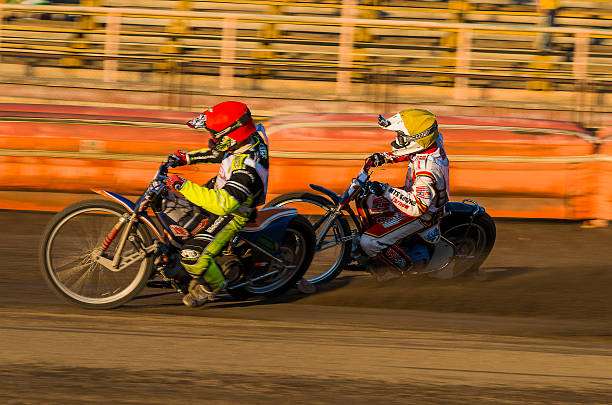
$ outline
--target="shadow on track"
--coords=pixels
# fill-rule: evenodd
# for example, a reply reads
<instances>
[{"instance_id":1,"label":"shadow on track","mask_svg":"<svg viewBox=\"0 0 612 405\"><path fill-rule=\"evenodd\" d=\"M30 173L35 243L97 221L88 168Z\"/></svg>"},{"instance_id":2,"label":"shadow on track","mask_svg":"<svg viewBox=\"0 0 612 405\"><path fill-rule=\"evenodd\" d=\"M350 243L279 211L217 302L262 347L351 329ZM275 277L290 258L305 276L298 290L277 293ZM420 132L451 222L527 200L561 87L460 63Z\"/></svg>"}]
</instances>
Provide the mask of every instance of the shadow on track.
<instances>
[{"instance_id":1,"label":"shadow on track","mask_svg":"<svg viewBox=\"0 0 612 405\"><path fill-rule=\"evenodd\" d=\"M221 295L218 300L212 304L217 308L234 308L272 305L282 303L293 303L301 300L311 295L323 292L332 292L348 285L354 276L344 276L324 285L317 287L317 291L312 294L306 294L302 293L296 289L292 289L281 296L273 297L252 297L238 302L235 298L228 294ZM180 296L176 291L165 291L163 292L146 294L136 297L129 304L123 305L132 308L161 308L173 306L183 306ZM145 299L152 299L160 297L172 296L176 295L177 299L177 303L163 302L156 304L152 303L140 304L138 302Z\"/></svg>"}]
</instances>

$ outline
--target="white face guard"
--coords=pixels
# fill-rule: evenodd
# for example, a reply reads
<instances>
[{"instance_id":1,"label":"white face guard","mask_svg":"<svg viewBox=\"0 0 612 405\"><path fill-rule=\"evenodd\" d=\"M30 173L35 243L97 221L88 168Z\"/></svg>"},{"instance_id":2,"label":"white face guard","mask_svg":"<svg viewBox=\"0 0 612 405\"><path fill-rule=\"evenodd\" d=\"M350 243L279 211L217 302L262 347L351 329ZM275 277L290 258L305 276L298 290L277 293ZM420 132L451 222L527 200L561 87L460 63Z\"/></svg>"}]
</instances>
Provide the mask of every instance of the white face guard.
<instances>
[{"instance_id":1,"label":"white face guard","mask_svg":"<svg viewBox=\"0 0 612 405\"><path fill-rule=\"evenodd\" d=\"M395 131L397 135L396 140L391 142L392 150L393 154L397 156L403 156L412 154L424 150L417 142L413 142L400 114L398 113L387 119L380 114L378 118L378 126L387 130Z\"/></svg>"},{"instance_id":2,"label":"white face guard","mask_svg":"<svg viewBox=\"0 0 612 405\"><path fill-rule=\"evenodd\" d=\"M397 156L404 156L417 153L426 149L418 140L425 138L437 132L437 123L436 123L426 130L417 134L411 134L407 129L400 113L398 113L387 119L380 114L378 118L378 123L379 127L396 132L397 136L395 140L391 142L392 150L393 154Z\"/></svg>"}]
</instances>

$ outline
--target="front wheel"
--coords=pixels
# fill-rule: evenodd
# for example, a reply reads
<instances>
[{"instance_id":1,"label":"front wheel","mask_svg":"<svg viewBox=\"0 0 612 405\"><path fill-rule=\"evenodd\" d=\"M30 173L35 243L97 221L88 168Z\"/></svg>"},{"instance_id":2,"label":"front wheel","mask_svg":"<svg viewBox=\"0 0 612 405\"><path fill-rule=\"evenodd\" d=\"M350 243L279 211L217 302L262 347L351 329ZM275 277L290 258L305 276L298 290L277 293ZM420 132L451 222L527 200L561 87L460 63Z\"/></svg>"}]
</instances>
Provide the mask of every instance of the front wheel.
<instances>
[{"instance_id":1,"label":"front wheel","mask_svg":"<svg viewBox=\"0 0 612 405\"><path fill-rule=\"evenodd\" d=\"M309 222L300 215L296 215L288 224L286 231L276 255L282 262L272 261L266 266L259 269L251 274L250 279L254 280L249 284L229 291L231 295L237 298L243 298L253 295L278 296L295 286L298 281L302 279L312 261L314 253L315 235Z\"/></svg>"},{"instance_id":2,"label":"front wheel","mask_svg":"<svg viewBox=\"0 0 612 405\"><path fill-rule=\"evenodd\" d=\"M304 277L309 282L316 285L331 281L337 277L351 259L351 230L348 222L344 216L340 215L332 221L331 225L327 230L320 244L316 247L313 262ZM317 194L297 192L284 194L270 201L265 207L289 207L296 208L298 212L308 219L315 229L316 236L320 237L324 223L320 221L324 214L334 207L333 202Z\"/></svg>"},{"instance_id":3,"label":"front wheel","mask_svg":"<svg viewBox=\"0 0 612 405\"><path fill-rule=\"evenodd\" d=\"M471 221L471 215L463 213L453 214L441 220L441 231L443 236L448 240L454 244L456 257L454 275L466 274L478 271L481 265L488 256L494 245L496 238L496 229L494 221L486 212L477 214Z\"/></svg>"},{"instance_id":4,"label":"front wheel","mask_svg":"<svg viewBox=\"0 0 612 405\"><path fill-rule=\"evenodd\" d=\"M121 270L112 271L95 260L97 253L110 231L127 211L121 206L113 202L104 200L87 200L72 205L55 215L48 225L43 235L39 251L39 258L43 277L52 290L71 303L90 309L110 309L121 305L130 300L143 289L152 272L152 260L149 255ZM141 242L145 246L151 245L152 241L150 235L143 225L137 224L131 228L132 240ZM113 258L123 228L106 250L104 255ZM135 243L127 241L122 252L122 258L137 253Z\"/></svg>"}]
</instances>

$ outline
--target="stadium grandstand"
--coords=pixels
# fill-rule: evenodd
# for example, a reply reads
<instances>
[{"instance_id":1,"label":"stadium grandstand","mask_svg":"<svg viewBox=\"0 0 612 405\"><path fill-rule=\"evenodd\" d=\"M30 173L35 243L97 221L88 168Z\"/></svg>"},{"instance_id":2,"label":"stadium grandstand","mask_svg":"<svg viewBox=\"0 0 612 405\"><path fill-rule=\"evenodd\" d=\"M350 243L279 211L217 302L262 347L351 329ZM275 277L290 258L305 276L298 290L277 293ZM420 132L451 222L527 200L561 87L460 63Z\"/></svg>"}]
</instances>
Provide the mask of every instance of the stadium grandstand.
<instances>
[{"instance_id":1,"label":"stadium grandstand","mask_svg":"<svg viewBox=\"0 0 612 405\"><path fill-rule=\"evenodd\" d=\"M27 85L42 94L47 86L56 97L60 87L66 100L70 89L110 91L131 91L134 95L155 93L167 95L161 103L168 107L196 107L198 95L242 95L255 97L262 93L277 99L343 100L372 103L454 103L460 105L517 105L550 110L564 109L606 115L612 112L609 90L612 82L612 1L558 0L551 12L544 0L443 1L377 0L212 0L206 1L170 0L27 0L3 3L0 37L0 81L10 94L11 85Z\"/></svg>"}]
</instances>

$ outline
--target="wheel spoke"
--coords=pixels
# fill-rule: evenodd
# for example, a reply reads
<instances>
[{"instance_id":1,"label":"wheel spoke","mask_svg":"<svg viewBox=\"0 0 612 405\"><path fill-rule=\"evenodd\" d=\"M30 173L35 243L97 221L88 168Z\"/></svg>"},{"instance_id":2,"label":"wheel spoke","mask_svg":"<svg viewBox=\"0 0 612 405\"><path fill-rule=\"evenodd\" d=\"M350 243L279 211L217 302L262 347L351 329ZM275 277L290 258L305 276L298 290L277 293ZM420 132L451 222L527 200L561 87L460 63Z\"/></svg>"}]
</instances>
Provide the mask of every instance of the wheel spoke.
<instances>
[{"instance_id":1,"label":"wheel spoke","mask_svg":"<svg viewBox=\"0 0 612 405\"><path fill-rule=\"evenodd\" d=\"M456 253L456 261L455 270L456 275L463 273L474 266L480 258L480 254L484 249L486 241L486 234L484 230L480 225L476 224L463 223L455 226L445 231L444 236L455 245Z\"/></svg>"},{"instance_id":2,"label":"wheel spoke","mask_svg":"<svg viewBox=\"0 0 612 405\"><path fill-rule=\"evenodd\" d=\"M320 247L316 249L316 253L321 252L329 249L339 245L341 243L335 240L333 241L328 241L328 243L323 243L319 245Z\"/></svg>"},{"instance_id":3,"label":"wheel spoke","mask_svg":"<svg viewBox=\"0 0 612 405\"><path fill-rule=\"evenodd\" d=\"M74 291L80 294L83 290L83 284L85 280L89 278L89 275L92 270L91 264L87 266L82 266L88 268L84 271L80 272L76 271L72 274L77 274L78 276L75 280L65 284Z\"/></svg>"},{"instance_id":4,"label":"wheel spoke","mask_svg":"<svg viewBox=\"0 0 612 405\"><path fill-rule=\"evenodd\" d=\"M317 247L314 258L304 277L305 279L314 284L331 280L337 276L349 259L350 249L350 245L346 239L350 234L350 229L346 220L341 215L332 221L331 225ZM292 196L288 195L286 199L281 198L270 203L273 206L280 206L296 208L300 214L310 221L315 229L315 233L317 237L321 236L321 227L326 223L326 219L325 215L328 210L328 204L323 197L308 194L304 196Z\"/></svg>"},{"instance_id":5,"label":"wheel spoke","mask_svg":"<svg viewBox=\"0 0 612 405\"><path fill-rule=\"evenodd\" d=\"M282 266L275 262L271 263L269 267L262 270L263 274L276 270L280 266L279 272L263 279L256 281L246 288L253 294L264 294L267 292L273 291L287 283L292 278L304 259L305 255L305 242L299 233L291 229L287 229L287 231L280 247L279 256L283 261Z\"/></svg>"},{"instance_id":6,"label":"wheel spoke","mask_svg":"<svg viewBox=\"0 0 612 405\"><path fill-rule=\"evenodd\" d=\"M110 271L95 260L92 253L95 249L99 249L109 232L123 214L111 208L101 207L83 208L70 213L61 218L49 234L44 258L46 271L52 282L62 294L80 303L95 306L112 306L114 302L119 302L142 286L150 271L150 259L146 258L133 264L118 272ZM108 246L107 253L112 257L118 246L118 237ZM122 254L123 258L133 252L134 248L126 248ZM142 239L144 234L137 228L133 229L138 229L135 234Z\"/></svg>"}]
</instances>

